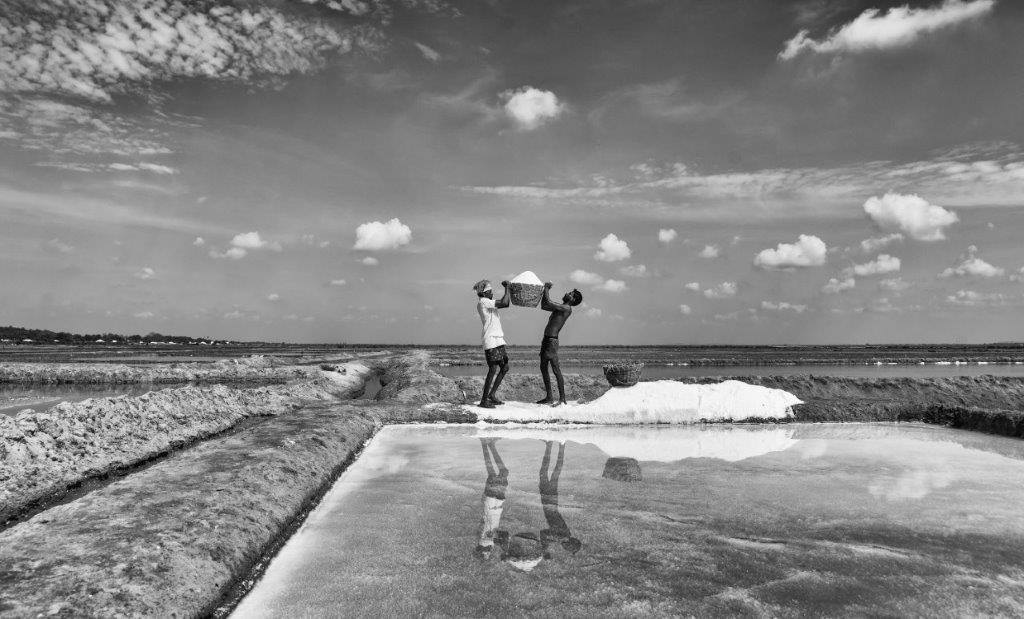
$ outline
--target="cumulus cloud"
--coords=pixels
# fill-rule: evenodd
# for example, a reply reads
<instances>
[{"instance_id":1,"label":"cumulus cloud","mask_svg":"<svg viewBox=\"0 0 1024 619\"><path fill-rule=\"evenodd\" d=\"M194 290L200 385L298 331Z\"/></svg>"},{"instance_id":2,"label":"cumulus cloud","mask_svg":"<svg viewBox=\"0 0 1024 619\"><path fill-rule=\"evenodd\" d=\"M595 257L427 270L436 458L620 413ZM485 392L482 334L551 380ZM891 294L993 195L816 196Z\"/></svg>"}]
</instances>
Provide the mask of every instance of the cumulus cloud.
<instances>
[{"instance_id":1,"label":"cumulus cloud","mask_svg":"<svg viewBox=\"0 0 1024 619\"><path fill-rule=\"evenodd\" d=\"M856 280L852 277L847 277L842 279L834 278L830 278L828 282L823 286L822 291L827 294L836 294L846 290L853 289L856 285Z\"/></svg>"},{"instance_id":2,"label":"cumulus cloud","mask_svg":"<svg viewBox=\"0 0 1024 619\"><path fill-rule=\"evenodd\" d=\"M625 281L620 280L609 279L604 281L601 285L593 287L594 290L613 293L619 293L625 291L627 288Z\"/></svg>"},{"instance_id":3,"label":"cumulus cloud","mask_svg":"<svg viewBox=\"0 0 1024 619\"><path fill-rule=\"evenodd\" d=\"M584 286L588 286L595 291L600 291L616 293L626 290L626 285L624 281L604 278L600 275L596 273L586 271L581 269L577 269L570 273L569 278L573 283Z\"/></svg>"},{"instance_id":4,"label":"cumulus cloud","mask_svg":"<svg viewBox=\"0 0 1024 619\"><path fill-rule=\"evenodd\" d=\"M800 235L796 243L781 243L774 249L766 249L757 254L754 261L754 265L764 269L785 269L803 267L819 266L826 263L828 247L820 238L810 235Z\"/></svg>"},{"instance_id":5,"label":"cumulus cloud","mask_svg":"<svg viewBox=\"0 0 1024 619\"><path fill-rule=\"evenodd\" d=\"M366 256L359 262L365 266L375 266L379 265L379 260L372 256Z\"/></svg>"},{"instance_id":6,"label":"cumulus cloud","mask_svg":"<svg viewBox=\"0 0 1024 619\"><path fill-rule=\"evenodd\" d=\"M685 283L684 288L691 291L698 292L701 290L701 286L699 282L690 282L686 284Z\"/></svg>"},{"instance_id":7,"label":"cumulus cloud","mask_svg":"<svg viewBox=\"0 0 1024 619\"><path fill-rule=\"evenodd\" d=\"M946 300L949 304L967 306L1002 305L1007 300L1005 295L998 293L984 293L968 290L959 290L951 295L947 296Z\"/></svg>"},{"instance_id":8,"label":"cumulus cloud","mask_svg":"<svg viewBox=\"0 0 1024 619\"><path fill-rule=\"evenodd\" d=\"M620 273L628 277L643 278L648 276L647 267L643 264L627 266L620 268Z\"/></svg>"},{"instance_id":9,"label":"cumulus cloud","mask_svg":"<svg viewBox=\"0 0 1024 619\"><path fill-rule=\"evenodd\" d=\"M564 106L553 92L537 89L529 86L525 86L518 89L505 91L501 94L501 98L505 101L504 106L505 113L522 130L529 131L537 128L560 115L564 110Z\"/></svg>"},{"instance_id":10,"label":"cumulus cloud","mask_svg":"<svg viewBox=\"0 0 1024 619\"><path fill-rule=\"evenodd\" d=\"M863 205L864 210L873 222L883 229L901 231L916 240L930 242L944 240L946 228L959 221L958 215L940 206L935 205L916 195L906 195L890 192L881 197L871 197Z\"/></svg>"},{"instance_id":11,"label":"cumulus cloud","mask_svg":"<svg viewBox=\"0 0 1024 619\"><path fill-rule=\"evenodd\" d=\"M240 233L234 236L230 243L232 247L248 250L270 249L274 251L281 251L280 243L267 241L262 238L258 232L252 232Z\"/></svg>"},{"instance_id":12,"label":"cumulus cloud","mask_svg":"<svg viewBox=\"0 0 1024 619\"><path fill-rule=\"evenodd\" d=\"M267 295L267 300L273 302L279 301L281 298L279 294L275 293L271 293Z\"/></svg>"},{"instance_id":13,"label":"cumulus cloud","mask_svg":"<svg viewBox=\"0 0 1024 619\"><path fill-rule=\"evenodd\" d=\"M776 303L768 301L761 301L761 308L764 310L780 312L787 311L791 311L800 314L807 310L807 305L801 304L793 304L784 301Z\"/></svg>"},{"instance_id":14,"label":"cumulus cloud","mask_svg":"<svg viewBox=\"0 0 1024 619\"><path fill-rule=\"evenodd\" d=\"M47 247L59 253L65 254L74 253L75 247L57 238L53 238L46 243Z\"/></svg>"},{"instance_id":15,"label":"cumulus cloud","mask_svg":"<svg viewBox=\"0 0 1024 619\"><path fill-rule=\"evenodd\" d=\"M610 233L600 241L599 250L594 256L595 260L610 262L625 260L631 257L631 251L627 244L624 240L620 240L615 234Z\"/></svg>"},{"instance_id":16,"label":"cumulus cloud","mask_svg":"<svg viewBox=\"0 0 1024 619\"><path fill-rule=\"evenodd\" d=\"M712 259L716 258L720 256L721 248L717 245L712 244L708 244L698 253L699 257L706 259Z\"/></svg>"},{"instance_id":17,"label":"cumulus cloud","mask_svg":"<svg viewBox=\"0 0 1024 619\"><path fill-rule=\"evenodd\" d=\"M670 243L677 238L677 230L669 228L671 229L659 229L658 235L658 239L660 243L666 244Z\"/></svg>"},{"instance_id":18,"label":"cumulus cloud","mask_svg":"<svg viewBox=\"0 0 1024 619\"><path fill-rule=\"evenodd\" d=\"M155 317L155 314L151 311L140 311L132 315L136 318L143 319L150 319Z\"/></svg>"},{"instance_id":19,"label":"cumulus cloud","mask_svg":"<svg viewBox=\"0 0 1024 619\"><path fill-rule=\"evenodd\" d=\"M703 293L706 298L713 299L718 299L734 297L738 291L738 286L736 282L727 281L711 288L705 289Z\"/></svg>"},{"instance_id":20,"label":"cumulus cloud","mask_svg":"<svg viewBox=\"0 0 1024 619\"><path fill-rule=\"evenodd\" d=\"M679 307L681 314L686 315L691 315L692 313L692 309L689 305L685 304L681 304Z\"/></svg>"},{"instance_id":21,"label":"cumulus cloud","mask_svg":"<svg viewBox=\"0 0 1024 619\"><path fill-rule=\"evenodd\" d=\"M908 5L891 8L884 12L876 8L867 9L852 21L829 32L827 36L819 40L812 39L807 30L802 30L785 44L778 58L789 61L805 51L817 53L853 53L874 50L885 50L905 47L911 45L927 34L987 15L995 6L995 0L946 0L937 6L913 8Z\"/></svg>"},{"instance_id":22,"label":"cumulus cloud","mask_svg":"<svg viewBox=\"0 0 1024 619\"><path fill-rule=\"evenodd\" d=\"M196 237L192 244L197 247L201 247L205 245L205 239L202 237Z\"/></svg>"},{"instance_id":23,"label":"cumulus cloud","mask_svg":"<svg viewBox=\"0 0 1024 619\"><path fill-rule=\"evenodd\" d=\"M939 277L945 278L958 277L974 277L989 278L1002 277L1005 273L1005 269L997 267L976 256L978 249L973 245L968 248L967 254L961 256L961 262L953 267L948 267L939 274Z\"/></svg>"},{"instance_id":24,"label":"cumulus cloud","mask_svg":"<svg viewBox=\"0 0 1024 619\"><path fill-rule=\"evenodd\" d=\"M892 233L893 234L870 238L860 241L860 247L863 253L873 253L893 243L902 242L905 238L903 234L899 233Z\"/></svg>"},{"instance_id":25,"label":"cumulus cloud","mask_svg":"<svg viewBox=\"0 0 1024 619\"><path fill-rule=\"evenodd\" d=\"M335 280L331 280L329 284L332 286L339 287L347 285L347 283L345 279L333 279Z\"/></svg>"},{"instance_id":26,"label":"cumulus cloud","mask_svg":"<svg viewBox=\"0 0 1024 619\"><path fill-rule=\"evenodd\" d=\"M892 273L900 270L901 266L900 258L891 256L887 254L881 254L873 261L861 264L856 264L848 268L845 272L848 275L854 275L862 277Z\"/></svg>"},{"instance_id":27,"label":"cumulus cloud","mask_svg":"<svg viewBox=\"0 0 1024 619\"><path fill-rule=\"evenodd\" d=\"M149 267L142 267L139 271L135 273L134 277L141 280L147 280L154 279L156 276L155 270Z\"/></svg>"},{"instance_id":28,"label":"cumulus cloud","mask_svg":"<svg viewBox=\"0 0 1024 619\"><path fill-rule=\"evenodd\" d=\"M377 221L368 222L358 226L356 230L356 241L353 248L357 250L374 251L392 250L410 244L412 237L412 231L410 227L404 224L396 217L384 223Z\"/></svg>"},{"instance_id":29,"label":"cumulus cloud","mask_svg":"<svg viewBox=\"0 0 1024 619\"><path fill-rule=\"evenodd\" d=\"M910 283L905 281L899 277L894 278L889 278L879 281L878 287L883 290L895 292L899 292L907 289L911 287Z\"/></svg>"},{"instance_id":30,"label":"cumulus cloud","mask_svg":"<svg viewBox=\"0 0 1024 619\"><path fill-rule=\"evenodd\" d=\"M584 316L590 318L599 318L603 315L603 311L601 309L593 307L589 307L584 310Z\"/></svg>"},{"instance_id":31,"label":"cumulus cloud","mask_svg":"<svg viewBox=\"0 0 1024 619\"><path fill-rule=\"evenodd\" d=\"M570 273L569 278L573 283L586 286L592 286L599 285L605 281L603 277L596 273L586 271L581 269L577 269Z\"/></svg>"}]
</instances>

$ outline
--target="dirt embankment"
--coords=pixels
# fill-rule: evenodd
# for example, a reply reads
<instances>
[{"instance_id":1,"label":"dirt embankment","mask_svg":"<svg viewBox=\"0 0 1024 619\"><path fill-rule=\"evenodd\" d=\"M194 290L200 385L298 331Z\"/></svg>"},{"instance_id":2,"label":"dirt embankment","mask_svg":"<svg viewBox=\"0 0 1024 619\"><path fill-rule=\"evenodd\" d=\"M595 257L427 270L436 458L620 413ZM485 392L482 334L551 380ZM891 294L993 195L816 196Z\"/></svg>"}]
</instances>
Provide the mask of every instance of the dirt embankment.
<instances>
[{"instance_id":1,"label":"dirt embankment","mask_svg":"<svg viewBox=\"0 0 1024 619\"><path fill-rule=\"evenodd\" d=\"M388 401L406 404L410 403L461 402L465 399L460 388L453 379L441 375L430 369L430 354L426 351L415 351L383 361L379 364L382 388L377 397L381 401Z\"/></svg>"},{"instance_id":2,"label":"dirt embankment","mask_svg":"<svg viewBox=\"0 0 1024 619\"><path fill-rule=\"evenodd\" d=\"M419 373L418 356L390 360L382 366L391 372L391 398L378 401L326 401L309 403L286 414L269 417L266 421L192 446L65 504L55 506L0 533L0 616L70 615L83 616L202 616L210 613L225 596L300 523L305 510L314 504L371 435L384 424L433 421L470 422L476 419L454 406L428 407L400 403L424 397L427 388L450 394L451 384ZM339 383L346 379L341 374L327 372L327 377ZM402 377L402 367L409 367L410 377Z\"/></svg>"},{"instance_id":3,"label":"dirt embankment","mask_svg":"<svg viewBox=\"0 0 1024 619\"><path fill-rule=\"evenodd\" d=\"M506 375L496 395L499 399L512 401L533 402L545 397L545 393L542 379L539 374L515 374L511 373ZM599 397L611 388L603 377L580 374L565 374L564 378L567 400L590 401ZM465 399L471 403L479 401L482 393L484 378L477 376L461 376L454 379L458 386L465 394ZM557 386L552 376L552 390L557 398Z\"/></svg>"},{"instance_id":4,"label":"dirt embankment","mask_svg":"<svg viewBox=\"0 0 1024 619\"><path fill-rule=\"evenodd\" d=\"M799 397L805 403L795 407L795 420L816 422L831 421L882 421L915 420L939 422L939 417L929 411L944 409L1000 411L1005 410L1024 410L1024 379L1016 377L977 376L911 378L859 378L825 377L801 375L792 376L734 377L747 383L785 390ZM697 383L717 382L724 379L719 377L682 378L682 382Z\"/></svg>"},{"instance_id":5,"label":"dirt embankment","mask_svg":"<svg viewBox=\"0 0 1024 619\"><path fill-rule=\"evenodd\" d=\"M107 474L226 430L247 418L274 415L293 410L311 401L333 399L359 390L371 370L365 365L354 363L346 366L347 374L318 372L319 377L286 385L239 389L222 386L202 387L191 386L148 393L137 397L123 396L60 404L44 412L22 413L15 417L0 416L0 524L31 505L59 494L86 479Z\"/></svg>"},{"instance_id":6,"label":"dirt embankment","mask_svg":"<svg viewBox=\"0 0 1024 619\"><path fill-rule=\"evenodd\" d=\"M165 384L200 383L257 383L261 384L284 383L292 380L315 377L317 373L316 367L292 365L273 357L255 356L245 358L227 359L209 363L183 363L140 365L136 366L110 363L63 363L59 364L27 363L0 363L0 383L47 384L117 384L140 383Z\"/></svg>"}]
</instances>

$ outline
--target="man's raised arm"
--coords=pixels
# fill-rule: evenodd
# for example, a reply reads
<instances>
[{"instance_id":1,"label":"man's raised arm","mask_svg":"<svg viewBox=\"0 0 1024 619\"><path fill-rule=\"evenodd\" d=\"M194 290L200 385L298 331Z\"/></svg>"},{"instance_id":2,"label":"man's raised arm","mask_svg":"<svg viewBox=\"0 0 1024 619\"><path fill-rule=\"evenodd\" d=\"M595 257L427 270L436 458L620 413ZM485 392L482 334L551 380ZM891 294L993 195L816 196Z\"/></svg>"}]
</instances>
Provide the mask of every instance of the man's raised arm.
<instances>
[{"instance_id":1,"label":"man's raised arm","mask_svg":"<svg viewBox=\"0 0 1024 619\"><path fill-rule=\"evenodd\" d=\"M551 282L545 282L541 303L541 309L547 311L566 311L569 309L567 305L550 302L549 291L553 285Z\"/></svg>"},{"instance_id":2,"label":"man's raised arm","mask_svg":"<svg viewBox=\"0 0 1024 619\"><path fill-rule=\"evenodd\" d=\"M509 307L510 303L509 281L501 281L502 284L505 290L503 297L499 300L495 302L495 307L500 309Z\"/></svg>"}]
</instances>

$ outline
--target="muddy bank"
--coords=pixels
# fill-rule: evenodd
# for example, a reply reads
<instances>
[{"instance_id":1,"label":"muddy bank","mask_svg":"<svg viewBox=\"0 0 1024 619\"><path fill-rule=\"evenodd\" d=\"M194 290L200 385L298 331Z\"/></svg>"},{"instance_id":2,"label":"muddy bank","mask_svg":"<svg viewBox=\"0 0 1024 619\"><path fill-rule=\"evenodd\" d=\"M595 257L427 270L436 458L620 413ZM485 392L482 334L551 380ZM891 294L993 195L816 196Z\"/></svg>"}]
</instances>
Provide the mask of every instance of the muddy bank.
<instances>
[{"instance_id":1,"label":"muddy bank","mask_svg":"<svg viewBox=\"0 0 1024 619\"><path fill-rule=\"evenodd\" d=\"M545 393L542 380L539 374L515 374L511 373L506 375L496 395L502 400L526 402L534 402L544 397ZM588 402L602 396L610 388L605 378L581 374L565 374L564 379L567 399ZM464 393L467 403L479 402L485 378L477 376L462 376L453 379ZM552 389L557 397L557 387L552 376Z\"/></svg>"},{"instance_id":2,"label":"muddy bank","mask_svg":"<svg viewBox=\"0 0 1024 619\"><path fill-rule=\"evenodd\" d=\"M255 567L265 560L301 521L307 508L315 504L369 437L386 423L470 422L476 419L452 406L429 407L365 401L348 403L317 402L227 436L213 439L175 453L149 467L0 532L0 616L32 616L47 613L82 616L203 616L240 593Z\"/></svg>"},{"instance_id":3,"label":"muddy bank","mask_svg":"<svg viewBox=\"0 0 1024 619\"><path fill-rule=\"evenodd\" d=\"M210 363L181 363L142 365L132 365L109 363L0 363L0 383L43 384L117 384L140 383L163 384L198 383L240 383L253 382L261 384L281 383L303 378L314 378L317 374L315 367L292 365L280 359L267 356L253 356L244 358L225 359Z\"/></svg>"},{"instance_id":4,"label":"muddy bank","mask_svg":"<svg viewBox=\"0 0 1024 619\"><path fill-rule=\"evenodd\" d=\"M830 421L892 421L917 419L939 423L939 416L924 417L930 409L948 408L988 410L1024 410L1024 377L977 376L916 378L858 378L799 376L765 376L736 378L748 383L786 390L803 400L804 404L795 407L795 420L819 422ZM694 378L680 380L690 383L718 382L721 378Z\"/></svg>"},{"instance_id":5,"label":"muddy bank","mask_svg":"<svg viewBox=\"0 0 1024 619\"><path fill-rule=\"evenodd\" d=\"M31 505L63 492L86 479L107 474L223 431L248 418L275 415L294 410L307 402L343 397L360 389L371 368L353 362L345 366L346 374L316 371L320 377L287 385L242 389L221 386L168 389L135 397L126 396L91 399L80 402L60 404L44 412L21 413L15 417L0 416L0 524Z\"/></svg>"},{"instance_id":6,"label":"muddy bank","mask_svg":"<svg viewBox=\"0 0 1024 619\"><path fill-rule=\"evenodd\" d=\"M462 402L464 398L462 391L454 379L445 377L430 369L430 353L426 351L413 351L407 354L396 356L378 363L382 387L377 400L406 403Z\"/></svg>"}]
</instances>

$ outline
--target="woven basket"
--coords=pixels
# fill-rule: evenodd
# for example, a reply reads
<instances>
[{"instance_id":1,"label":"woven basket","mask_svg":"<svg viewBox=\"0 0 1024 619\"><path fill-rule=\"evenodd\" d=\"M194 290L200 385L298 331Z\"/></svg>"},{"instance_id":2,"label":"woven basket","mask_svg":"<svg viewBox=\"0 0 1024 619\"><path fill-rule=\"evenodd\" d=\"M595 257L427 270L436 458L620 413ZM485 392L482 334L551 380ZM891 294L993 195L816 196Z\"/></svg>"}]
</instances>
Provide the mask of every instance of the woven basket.
<instances>
[{"instance_id":1,"label":"woven basket","mask_svg":"<svg viewBox=\"0 0 1024 619\"><path fill-rule=\"evenodd\" d=\"M541 300L544 288L543 286L528 284L516 283L514 282L509 285L510 298L513 305L524 307L537 307Z\"/></svg>"},{"instance_id":2,"label":"woven basket","mask_svg":"<svg viewBox=\"0 0 1024 619\"><path fill-rule=\"evenodd\" d=\"M616 457L611 457L606 461L602 477L615 481L628 482L637 482L642 481L642 471L638 461L632 458Z\"/></svg>"},{"instance_id":3,"label":"woven basket","mask_svg":"<svg viewBox=\"0 0 1024 619\"><path fill-rule=\"evenodd\" d=\"M614 387L629 387L635 385L639 382L642 372L644 364L639 362L627 362L604 366L603 369L605 376L610 385Z\"/></svg>"}]
</instances>

